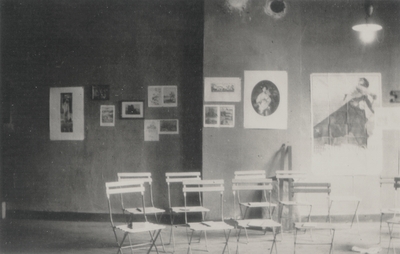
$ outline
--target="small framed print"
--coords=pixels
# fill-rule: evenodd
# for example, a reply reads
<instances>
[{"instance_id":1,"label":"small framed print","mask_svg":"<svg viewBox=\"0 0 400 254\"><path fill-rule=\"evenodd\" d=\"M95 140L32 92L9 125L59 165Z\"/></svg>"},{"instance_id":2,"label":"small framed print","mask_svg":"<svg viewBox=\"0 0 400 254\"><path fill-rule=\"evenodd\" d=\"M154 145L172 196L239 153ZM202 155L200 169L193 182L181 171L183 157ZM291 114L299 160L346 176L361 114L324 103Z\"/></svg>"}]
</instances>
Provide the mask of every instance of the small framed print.
<instances>
[{"instance_id":1,"label":"small framed print","mask_svg":"<svg viewBox=\"0 0 400 254\"><path fill-rule=\"evenodd\" d=\"M216 78L208 77L204 79L204 101L210 101L237 102L241 102L241 78Z\"/></svg>"},{"instance_id":2,"label":"small framed print","mask_svg":"<svg viewBox=\"0 0 400 254\"><path fill-rule=\"evenodd\" d=\"M230 127L230 128L234 127L235 121L235 106L233 105L204 105L204 127Z\"/></svg>"},{"instance_id":3,"label":"small framed print","mask_svg":"<svg viewBox=\"0 0 400 254\"><path fill-rule=\"evenodd\" d=\"M109 100L110 96L110 86L108 85L93 85L92 88L92 100Z\"/></svg>"},{"instance_id":4,"label":"small framed print","mask_svg":"<svg viewBox=\"0 0 400 254\"><path fill-rule=\"evenodd\" d=\"M177 107L177 86L149 86L148 89L148 107Z\"/></svg>"},{"instance_id":5,"label":"small framed print","mask_svg":"<svg viewBox=\"0 0 400 254\"><path fill-rule=\"evenodd\" d=\"M160 122L160 134L179 134L179 121L176 119L161 119Z\"/></svg>"},{"instance_id":6,"label":"small framed print","mask_svg":"<svg viewBox=\"0 0 400 254\"><path fill-rule=\"evenodd\" d=\"M134 118L139 119L144 118L144 102L142 101L122 101L121 104L121 118L126 119L130 118Z\"/></svg>"},{"instance_id":7,"label":"small framed print","mask_svg":"<svg viewBox=\"0 0 400 254\"><path fill-rule=\"evenodd\" d=\"M115 126L115 106L113 105L101 105L100 108L100 126L108 126L110 127Z\"/></svg>"}]
</instances>

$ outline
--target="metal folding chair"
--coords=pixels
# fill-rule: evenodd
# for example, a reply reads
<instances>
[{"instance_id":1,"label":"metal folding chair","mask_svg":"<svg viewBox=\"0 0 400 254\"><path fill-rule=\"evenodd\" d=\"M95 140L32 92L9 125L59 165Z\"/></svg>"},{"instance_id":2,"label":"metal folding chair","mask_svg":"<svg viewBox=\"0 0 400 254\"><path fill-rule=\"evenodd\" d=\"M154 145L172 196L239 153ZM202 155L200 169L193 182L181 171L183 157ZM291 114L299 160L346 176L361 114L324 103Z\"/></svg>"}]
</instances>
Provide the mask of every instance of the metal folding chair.
<instances>
[{"instance_id":1,"label":"metal folding chair","mask_svg":"<svg viewBox=\"0 0 400 254\"><path fill-rule=\"evenodd\" d=\"M150 172L122 172L117 173L118 181L130 181L135 180L142 181L144 188L148 191L149 195L146 197L150 197L150 204L145 204L146 208L146 215L154 215L157 223L160 223L161 218L165 210L160 208L155 207L154 203L152 185L153 180ZM140 207L125 207L124 202L124 198L125 197L121 196L121 203L123 211L124 212L134 215L134 216L141 215L144 213L143 209ZM160 239L162 246L164 252L165 252L165 248L161 234Z\"/></svg>"},{"instance_id":2,"label":"metal folding chair","mask_svg":"<svg viewBox=\"0 0 400 254\"><path fill-rule=\"evenodd\" d=\"M399 228L400 224L400 218L396 216L398 212L398 210L396 207L391 210L393 212L393 218L392 218L387 221L389 232L390 240L389 238L388 251L387 253L389 253L393 238L394 239L395 238L399 239L400 237L399 235L395 233L395 228ZM395 178L394 176L394 187L396 192L396 196L395 205L397 202L397 189L400 188L400 177L396 176ZM393 253L396 253L396 250L393 246Z\"/></svg>"},{"instance_id":3,"label":"metal folding chair","mask_svg":"<svg viewBox=\"0 0 400 254\"><path fill-rule=\"evenodd\" d=\"M395 182L395 177L397 176L382 176L380 177L380 181L381 197L384 192L386 197L388 193L387 191L388 191L387 187L391 184L390 188L394 191L392 191L394 197L393 204L395 204L388 207L382 207L380 211L380 224L379 239L379 243L381 243L382 230L383 218L385 215L389 215L396 216L396 214L400 213L400 207L399 209L397 202L398 204L397 198L398 200L397 188ZM400 179L400 177L397 178Z\"/></svg>"},{"instance_id":4,"label":"metal folding chair","mask_svg":"<svg viewBox=\"0 0 400 254\"><path fill-rule=\"evenodd\" d=\"M184 181L183 184L184 201L185 207L185 220L186 224L191 231L188 243L188 248L187 253L192 253L192 241L194 233L195 232L219 231L223 231L225 236L225 244L222 252L223 254L227 248L230 254L229 245L229 239L231 230L235 228L234 227L224 222L223 217L223 203L224 181L220 179L217 180L200 180ZM198 192L202 193L209 192L218 192L220 197L220 207L221 217L219 221L215 221L188 222L188 218L186 209L191 209L187 204L187 194L190 193L198 193ZM207 247L207 237L206 239L206 249Z\"/></svg>"},{"instance_id":5,"label":"metal folding chair","mask_svg":"<svg viewBox=\"0 0 400 254\"><path fill-rule=\"evenodd\" d=\"M184 214L185 212L190 213L201 213L202 220L204 220L206 214L210 209L203 207L202 197L200 192L195 195L199 201L199 205L195 206L185 207L183 204L179 206L176 205L177 201L183 198L182 185L183 181L192 180L201 180L201 172L169 172L164 175L166 175L166 181L168 189L168 197L170 220L171 225L170 238L169 243L171 243L171 238L173 243L173 251L175 251L175 244L174 227L177 226L175 223L176 216L180 214ZM178 196L172 194L176 192L173 187L179 188L178 194L182 196Z\"/></svg>"},{"instance_id":6,"label":"metal folding chair","mask_svg":"<svg viewBox=\"0 0 400 254\"><path fill-rule=\"evenodd\" d=\"M336 229L339 227L335 225L330 223L317 223L307 222L303 223L301 222L297 222L294 226L295 229L294 234L294 254L296 253L296 249L297 245L326 245L330 246L329 253L329 254L333 253L334 240ZM299 241L298 236L298 231L305 231L303 230L312 231L317 231L315 230L324 231L328 231L329 233L329 241L323 242L320 241L316 242L312 240L307 241L301 240L303 241Z\"/></svg>"},{"instance_id":7,"label":"metal folding chair","mask_svg":"<svg viewBox=\"0 0 400 254\"><path fill-rule=\"evenodd\" d=\"M246 233L247 242L249 242L248 238L247 229L255 229L262 230L265 234L268 229L272 229L273 237L271 249L270 253L272 253L274 246L277 253L276 236L277 232L276 228L280 228L282 226L280 224L272 220L271 213L271 206L275 205L267 201L267 192L270 200L271 196L272 186L272 180L263 178L257 179L245 178L243 179L232 179L232 185L234 204L234 216L236 224L236 228L239 230L237 234L237 242L236 253L239 253L239 243L241 230L244 229ZM242 215L240 219L236 218L236 199L240 205L244 202L240 200L239 193L244 191L248 192L261 191L266 200L266 201L261 203L268 203L269 219L245 219L246 212ZM253 203L252 201L247 204Z\"/></svg>"},{"instance_id":8,"label":"metal folding chair","mask_svg":"<svg viewBox=\"0 0 400 254\"><path fill-rule=\"evenodd\" d=\"M157 253L159 253L155 242L160 234L161 230L165 228L165 226L148 222L146 214L144 193L145 189L141 181L128 181L124 182L109 182L105 183L108 203L110 220L113 231L118 248L117 254L123 253L123 249L130 248L132 253L134 248L142 248L146 246L150 246L146 253L150 253L150 252L154 246ZM130 220L124 223L117 223L115 217L121 214L121 206L116 209L112 205L117 203L122 204L120 199L118 203L113 199L118 199L126 195L130 195L141 196L140 201L136 200L137 202L142 204L141 209L143 209L143 221L138 222ZM132 240L129 236L129 245L124 244L124 243L128 235L142 235L147 232L150 236L150 241L134 244L133 245ZM122 235L121 241L119 239L121 235Z\"/></svg>"}]
</instances>

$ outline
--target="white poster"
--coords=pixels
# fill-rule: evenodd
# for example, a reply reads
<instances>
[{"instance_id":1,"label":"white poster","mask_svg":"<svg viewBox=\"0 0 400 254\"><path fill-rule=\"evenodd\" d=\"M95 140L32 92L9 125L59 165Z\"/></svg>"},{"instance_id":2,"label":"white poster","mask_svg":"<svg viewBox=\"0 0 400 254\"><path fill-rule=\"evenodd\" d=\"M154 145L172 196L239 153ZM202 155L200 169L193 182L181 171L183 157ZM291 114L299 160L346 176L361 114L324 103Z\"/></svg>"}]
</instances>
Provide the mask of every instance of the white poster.
<instances>
[{"instance_id":1,"label":"white poster","mask_svg":"<svg viewBox=\"0 0 400 254\"><path fill-rule=\"evenodd\" d=\"M145 120L144 123L144 141L159 141L159 131L160 129L158 120Z\"/></svg>"},{"instance_id":2,"label":"white poster","mask_svg":"<svg viewBox=\"0 0 400 254\"><path fill-rule=\"evenodd\" d=\"M245 71L244 76L245 81L244 86L244 128L265 129L287 129L287 81L288 79L286 71Z\"/></svg>"},{"instance_id":3,"label":"white poster","mask_svg":"<svg viewBox=\"0 0 400 254\"><path fill-rule=\"evenodd\" d=\"M311 87L312 131L313 146L312 157L312 169L315 174L348 175L376 175L380 174L382 167L382 131L376 128L376 109L381 107L381 77L380 73L318 73L311 75Z\"/></svg>"},{"instance_id":4,"label":"white poster","mask_svg":"<svg viewBox=\"0 0 400 254\"><path fill-rule=\"evenodd\" d=\"M50 88L50 102L49 104L50 110L49 114L50 140L83 140L84 138L84 89L81 87L64 87L62 88Z\"/></svg>"}]
</instances>

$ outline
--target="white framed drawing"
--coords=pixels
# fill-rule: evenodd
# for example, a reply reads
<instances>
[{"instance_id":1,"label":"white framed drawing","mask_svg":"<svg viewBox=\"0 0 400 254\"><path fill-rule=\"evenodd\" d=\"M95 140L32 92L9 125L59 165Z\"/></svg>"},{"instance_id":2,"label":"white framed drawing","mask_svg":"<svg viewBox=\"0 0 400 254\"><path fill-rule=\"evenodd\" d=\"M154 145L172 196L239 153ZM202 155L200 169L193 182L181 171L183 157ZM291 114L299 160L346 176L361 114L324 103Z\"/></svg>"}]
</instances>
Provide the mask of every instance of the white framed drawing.
<instances>
[{"instance_id":1,"label":"white framed drawing","mask_svg":"<svg viewBox=\"0 0 400 254\"><path fill-rule=\"evenodd\" d=\"M381 78L381 73L315 73L310 75L311 94L312 148L312 169L315 174L332 175L380 175L382 168L382 131L376 128L376 120L378 116L376 110L382 105Z\"/></svg>"},{"instance_id":2,"label":"white framed drawing","mask_svg":"<svg viewBox=\"0 0 400 254\"><path fill-rule=\"evenodd\" d=\"M233 105L204 105L204 127L230 127L230 128L234 127L235 123L235 106Z\"/></svg>"},{"instance_id":3,"label":"white framed drawing","mask_svg":"<svg viewBox=\"0 0 400 254\"><path fill-rule=\"evenodd\" d=\"M158 133L163 134L179 134L179 120L175 119L160 119L160 132Z\"/></svg>"},{"instance_id":4,"label":"white framed drawing","mask_svg":"<svg viewBox=\"0 0 400 254\"><path fill-rule=\"evenodd\" d=\"M178 99L177 90L177 86L149 86L148 89L148 107L177 107Z\"/></svg>"},{"instance_id":5,"label":"white framed drawing","mask_svg":"<svg viewBox=\"0 0 400 254\"><path fill-rule=\"evenodd\" d=\"M241 78L217 77L208 77L204 79L204 101L210 101L233 102L241 102Z\"/></svg>"},{"instance_id":6,"label":"white framed drawing","mask_svg":"<svg viewBox=\"0 0 400 254\"><path fill-rule=\"evenodd\" d=\"M115 126L115 106L113 105L101 105L100 108L100 126L104 126L111 127Z\"/></svg>"},{"instance_id":7,"label":"white framed drawing","mask_svg":"<svg viewBox=\"0 0 400 254\"><path fill-rule=\"evenodd\" d=\"M50 133L50 140L84 140L84 91L83 87L63 87L61 88L50 88L50 99L49 103L50 109L49 115Z\"/></svg>"},{"instance_id":8,"label":"white framed drawing","mask_svg":"<svg viewBox=\"0 0 400 254\"><path fill-rule=\"evenodd\" d=\"M288 79L286 71L245 71L244 76L245 81L244 82L244 128L263 129L287 129L287 81Z\"/></svg>"},{"instance_id":9,"label":"white framed drawing","mask_svg":"<svg viewBox=\"0 0 400 254\"><path fill-rule=\"evenodd\" d=\"M144 141L159 141L159 121L157 120L145 120L144 123Z\"/></svg>"}]
</instances>

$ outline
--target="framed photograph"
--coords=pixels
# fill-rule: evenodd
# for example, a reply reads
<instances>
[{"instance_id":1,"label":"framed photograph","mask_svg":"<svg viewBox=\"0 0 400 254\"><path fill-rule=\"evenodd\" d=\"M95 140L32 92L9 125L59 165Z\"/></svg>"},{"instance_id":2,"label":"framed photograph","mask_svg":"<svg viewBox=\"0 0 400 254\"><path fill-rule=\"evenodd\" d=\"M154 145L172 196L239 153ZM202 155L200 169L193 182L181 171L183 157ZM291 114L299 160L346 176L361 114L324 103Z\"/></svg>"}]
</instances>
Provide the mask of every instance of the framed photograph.
<instances>
[{"instance_id":1,"label":"framed photograph","mask_svg":"<svg viewBox=\"0 0 400 254\"><path fill-rule=\"evenodd\" d=\"M176 119L161 119L160 122L160 134L179 134L179 121Z\"/></svg>"},{"instance_id":2,"label":"framed photograph","mask_svg":"<svg viewBox=\"0 0 400 254\"><path fill-rule=\"evenodd\" d=\"M121 118L125 119L130 118L144 118L144 102L142 101L122 101L121 104Z\"/></svg>"},{"instance_id":3,"label":"framed photograph","mask_svg":"<svg viewBox=\"0 0 400 254\"><path fill-rule=\"evenodd\" d=\"M62 88L50 88L50 99L49 103L50 109L49 115L50 133L50 140L84 140L84 91L83 87L64 87Z\"/></svg>"},{"instance_id":4,"label":"framed photograph","mask_svg":"<svg viewBox=\"0 0 400 254\"><path fill-rule=\"evenodd\" d=\"M110 127L115 126L115 106L113 105L101 105L100 108L100 126L108 126Z\"/></svg>"},{"instance_id":5,"label":"framed photograph","mask_svg":"<svg viewBox=\"0 0 400 254\"><path fill-rule=\"evenodd\" d=\"M288 80L286 71L245 71L244 75L245 79L244 84L244 128L261 129L287 129L287 117L288 113L287 106L287 80Z\"/></svg>"},{"instance_id":6,"label":"framed photograph","mask_svg":"<svg viewBox=\"0 0 400 254\"><path fill-rule=\"evenodd\" d=\"M241 78L213 78L209 77L204 79L204 101L216 101L237 102L241 101Z\"/></svg>"},{"instance_id":7,"label":"framed photograph","mask_svg":"<svg viewBox=\"0 0 400 254\"><path fill-rule=\"evenodd\" d=\"M235 106L233 105L204 105L204 127L234 127L235 117Z\"/></svg>"},{"instance_id":8,"label":"framed photograph","mask_svg":"<svg viewBox=\"0 0 400 254\"><path fill-rule=\"evenodd\" d=\"M92 100L109 100L110 96L110 86L108 85L93 85L92 88Z\"/></svg>"},{"instance_id":9,"label":"framed photograph","mask_svg":"<svg viewBox=\"0 0 400 254\"><path fill-rule=\"evenodd\" d=\"M149 86L148 89L148 107L177 107L178 98L177 93L177 86Z\"/></svg>"}]
</instances>

